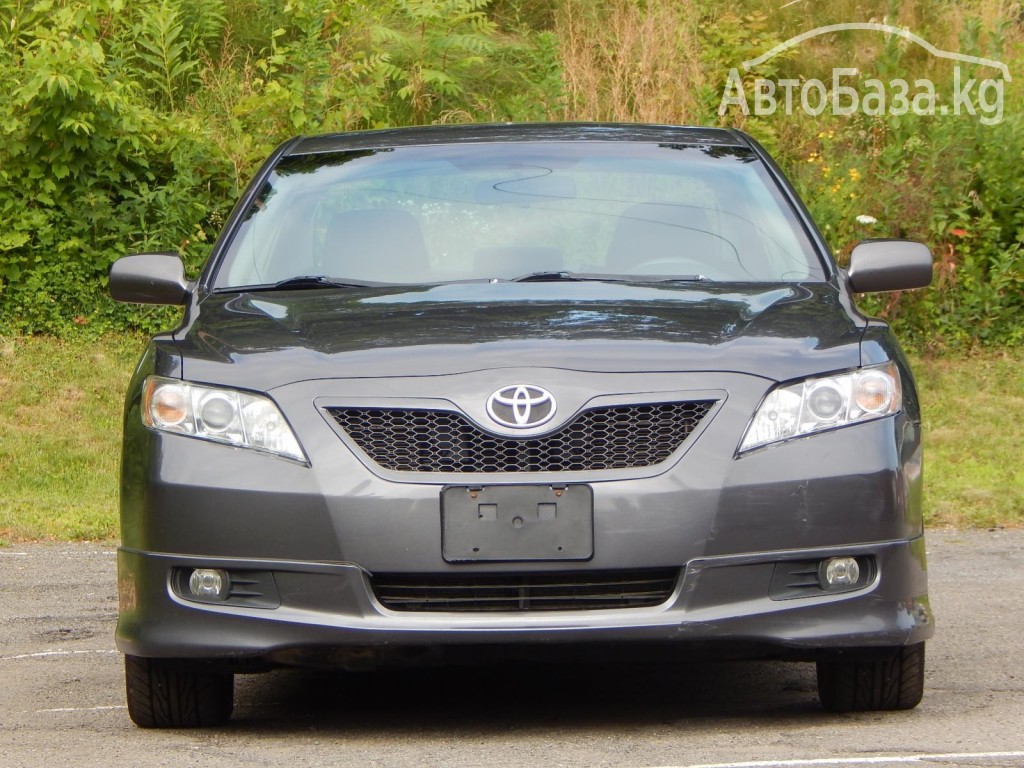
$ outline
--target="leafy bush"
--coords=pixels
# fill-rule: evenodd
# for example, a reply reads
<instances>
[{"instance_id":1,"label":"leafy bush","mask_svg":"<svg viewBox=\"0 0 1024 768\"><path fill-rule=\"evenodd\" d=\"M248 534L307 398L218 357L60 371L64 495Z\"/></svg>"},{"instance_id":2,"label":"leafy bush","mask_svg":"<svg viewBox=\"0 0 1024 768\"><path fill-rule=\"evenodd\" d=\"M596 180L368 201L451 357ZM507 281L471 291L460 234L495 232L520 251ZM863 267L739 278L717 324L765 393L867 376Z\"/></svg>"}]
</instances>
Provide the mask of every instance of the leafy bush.
<instances>
[{"instance_id":1,"label":"leafy bush","mask_svg":"<svg viewBox=\"0 0 1024 768\"><path fill-rule=\"evenodd\" d=\"M409 123L550 117L546 104L557 104L561 86L550 32L501 31L485 12L486 0L299 0L259 3L244 0L0 0L0 213L7 224L0 236L0 331L64 333L84 327L93 332L119 327L154 328L174 316L167 312L115 306L104 294L106 272L112 260L129 251L176 249L194 270L202 262L236 194L272 147L295 133L379 127Z\"/></svg>"},{"instance_id":2,"label":"leafy bush","mask_svg":"<svg viewBox=\"0 0 1024 768\"><path fill-rule=\"evenodd\" d=\"M101 293L108 264L124 251L184 246L188 239L205 239L204 220L216 205L217 189L203 189L196 177L206 152L187 127L148 107L138 84L119 79L110 31L124 5L116 0L73 5L38 3L5 25L14 32L0 54L0 77L8 90L0 104L3 141L0 145L0 212L6 224L0 243L3 325L22 331L54 331L98 321L101 326L146 325L148 314L110 306ZM8 12L21 6L8 3Z\"/></svg>"},{"instance_id":3,"label":"leafy bush","mask_svg":"<svg viewBox=\"0 0 1024 768\"><path fill-rule=\"evenodd\" d=\"M900 115L870 116L861 114L815 122L805 117L792 119L786 167L843 263L855 242L866 237L916 238L931 245L935 259L935 281L931 290L863 298L864 307L891 320L902 335L924 349L1021 344L1024 339L1024 183L1018 171L1024 161L1024 100L1018 83L1006 83L1003 121L987 126L970 114L937 116ZM940 82L949 73L927 69L937 67L935 59L907 63L907 56L920 51L897 44L898 37L885 38L881 51L872 51L874 71L888 77L916 75ZM972 55L999 58L1006 42L1003 26L995 25L984 48L978 23L968 20L958 41L946 46ZM1009 63L1011 71L1022 72L1024 60Z\"/></svg>"},{"instance_id":4,"label":"leafy bush","mask_svg":"<svg viewBox=\"0 0 1024 768\"><path fill-rule=\"evenodd\" d=\"M0 274L0 331L71 333L160 326L174 317L169 311L120 307L104 296L106 269L123 252L178 249L193 271L201 264L234 199L270 149L291 135L423 123L511 120L585 119L733 125L749 130L777 157L808 203L841 261L861 237L911 237L930 243L936 258L936 282L931 290L864 298L863 306L890 319L904 336L923 348L1024 343L1024 95L1023 29L1014 7L996 0L885 0L787 4L769 15L752 0L422 0L0 0ZM718 114L728 72L798 33L826 24L867 18L911 28L941 49L1002 59L1017 78L1006 84L1004 121L984 126L974 117L848 116ZM741 75L748 92L756 76L811 78L835 66L858 67L860 95L867 77L936 77L940 60L899 37L857 32L815 37Z\"/></svg>"}]
</instances>

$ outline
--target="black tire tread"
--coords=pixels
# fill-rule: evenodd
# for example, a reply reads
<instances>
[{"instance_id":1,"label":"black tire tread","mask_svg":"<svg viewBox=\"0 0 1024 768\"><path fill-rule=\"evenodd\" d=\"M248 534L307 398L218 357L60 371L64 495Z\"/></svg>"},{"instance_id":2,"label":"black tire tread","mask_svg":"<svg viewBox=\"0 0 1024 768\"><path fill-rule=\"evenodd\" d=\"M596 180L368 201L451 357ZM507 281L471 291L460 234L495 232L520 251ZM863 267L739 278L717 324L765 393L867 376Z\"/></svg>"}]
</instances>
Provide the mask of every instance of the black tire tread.
<instances>
[{"instance_id":1,"label":"black tire tread","mask_svg":"<svg viewBox=\"0 0 1024 768\"><path fill-rule=\"evenodd\" d=\"M827 711L839 713L852 712L906 710L916 707L922 699L924 679L925 645L921 643L895 649L890 656L874 659L824 660L817 662L818 691L821 704Z\"/></svg>"},{"instance_id":2,"label":"black tire tread","mask_svg":"<svg viewBox=\"0 0 1024 768\"><path fill-rule=\"evenodd\" d=\"M219 725L229 720L233 707L233 675L215 670L202 663L170 659L152 659L126 655L125 663L127 704L129 715L135 724L144 728L190 728Z\"/></svg>"}]
</instances>

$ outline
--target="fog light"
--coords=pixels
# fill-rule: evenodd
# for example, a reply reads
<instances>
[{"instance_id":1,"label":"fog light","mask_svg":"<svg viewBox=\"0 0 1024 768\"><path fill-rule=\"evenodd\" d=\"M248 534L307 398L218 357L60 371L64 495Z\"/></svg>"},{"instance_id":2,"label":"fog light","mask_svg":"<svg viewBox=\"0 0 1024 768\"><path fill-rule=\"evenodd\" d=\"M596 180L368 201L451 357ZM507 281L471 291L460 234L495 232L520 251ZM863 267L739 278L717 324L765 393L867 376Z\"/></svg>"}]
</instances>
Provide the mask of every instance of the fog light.
<instances>
[{"instance_id":1,"label":"fog light","mask_svg":"<svg viewBox=\"0 0 1024 768\"><path fill-rule=\"evenodd\" d=\"M857 584L860 578L860 567L856 559L849 557L840 557L831 559L825 562L823 588L838 587L848 587Z\"/></svg>"},{"instance_id":2,"label":"fog light","mask_svg":"<svg viewBox=\"0 0 1024 768\"><path fill-rule=\"evenodd\" d=\"M230 590L230 577L225 571L217 569L195 569L189 579L189 589L194 596L209 599L226 599Z\"/></svg>"}]
</instances>

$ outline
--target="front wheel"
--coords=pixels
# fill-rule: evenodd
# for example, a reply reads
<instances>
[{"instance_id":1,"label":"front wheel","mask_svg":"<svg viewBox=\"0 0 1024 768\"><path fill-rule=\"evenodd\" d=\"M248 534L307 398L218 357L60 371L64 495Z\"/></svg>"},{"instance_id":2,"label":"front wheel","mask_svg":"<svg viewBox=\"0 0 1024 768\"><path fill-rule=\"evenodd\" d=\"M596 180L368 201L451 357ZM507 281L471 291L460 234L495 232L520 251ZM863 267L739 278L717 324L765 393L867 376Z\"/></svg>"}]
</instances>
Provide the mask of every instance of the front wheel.
<instances>
[{"instance_id":1,"label":"front wheel","mask_svg":"<svg viewBox=\"0 0 1024 768\"><path fill-rule=\"evenodd\" d=\"M817 663L817 676L819 697L824 710L837 713L865 711L907 710L918 706L923 696L925 655L924 643L894 649L890 655L868 659L822 660Z\"/></svg>"},{"instance_id":2,"label":"front wheel","mask_svg":"<svg viewBox=\"0 0 1024 768\"><path fill-rule=\"evenodd\" d=\"M126 687L128 711L133 723L144 728L190 728L219 725L229 720L233 707L233 675L219 670L203 662L169 659L159 659L125 656Z\"/></svg>"}]
</instances>

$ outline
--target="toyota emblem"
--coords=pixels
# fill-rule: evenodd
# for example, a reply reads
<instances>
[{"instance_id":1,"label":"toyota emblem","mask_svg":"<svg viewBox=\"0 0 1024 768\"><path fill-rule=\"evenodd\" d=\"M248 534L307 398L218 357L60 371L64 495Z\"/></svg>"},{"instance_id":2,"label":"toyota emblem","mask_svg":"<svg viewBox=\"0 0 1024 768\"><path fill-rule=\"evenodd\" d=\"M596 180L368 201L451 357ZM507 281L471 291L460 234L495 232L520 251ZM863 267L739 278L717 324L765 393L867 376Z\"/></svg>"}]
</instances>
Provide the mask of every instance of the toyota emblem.
<instances>
[{"instance_id":1,"label":"toyota emblem","mask_svg":"<svg viewBox=\"0 0 1024 768\"><path fill-rule=\"evenodd\" d=\"M501 388L490 395L486 404L488 415L497 423L503 426L516 429L526 429L538 427L548 422L554 417L556 410L556 402L552 394L543 388L531 385L516 384Z\"/></svg>"}]
</instances>

